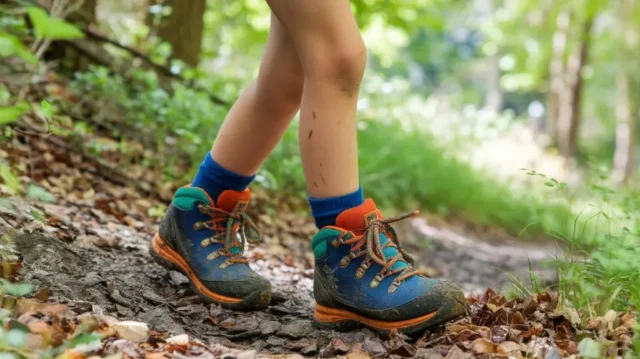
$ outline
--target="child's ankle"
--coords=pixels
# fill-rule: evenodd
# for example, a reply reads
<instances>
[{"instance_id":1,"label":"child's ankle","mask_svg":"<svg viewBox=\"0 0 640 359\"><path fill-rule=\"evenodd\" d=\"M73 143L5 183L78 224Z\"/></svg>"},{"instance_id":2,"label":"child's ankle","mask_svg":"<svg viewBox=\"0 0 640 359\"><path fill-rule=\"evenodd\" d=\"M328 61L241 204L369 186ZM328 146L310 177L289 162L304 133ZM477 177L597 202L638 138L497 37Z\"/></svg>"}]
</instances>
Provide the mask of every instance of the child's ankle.
<instances>
[{"instance_id":1,"label":"child's ankle","mask_svg":"<svg viewBox=\"0 0 640 359\"><path fill-rule=\"evenodd\" d=\"M308 198L316 225L319 229L326 226L335 224L337 216L344 211L361 205L364 201L363 192L361 187L353 192L344 195L324 198L316 198L310 197Z\"/></svg>"},{"instance_id":2,"label":"child's ankle","mask_svg":"<svg viewBox=\"0 0 640 359\"><path fill-rule=\"evenodd\" d=\"M242 191L246 189L256 176L245 176L234 172L223 167L212 158L211 153L208 153L200 166L193 182L192 186L202 188L212 198L215 200L226 190Z\"/></svg>"}]
</instances>

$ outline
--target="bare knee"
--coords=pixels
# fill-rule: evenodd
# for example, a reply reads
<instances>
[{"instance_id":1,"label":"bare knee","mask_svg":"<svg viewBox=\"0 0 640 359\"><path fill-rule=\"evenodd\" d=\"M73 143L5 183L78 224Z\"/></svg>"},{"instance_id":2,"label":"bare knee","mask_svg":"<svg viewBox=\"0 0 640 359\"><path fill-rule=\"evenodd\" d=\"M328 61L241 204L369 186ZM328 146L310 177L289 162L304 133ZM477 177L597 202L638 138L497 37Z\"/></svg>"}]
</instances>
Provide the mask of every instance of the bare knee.
<instances>
[{"instance_id":1,"label":"bare knee","mask_svg":"<svg viewBox=\"0 0 640 359\"><path fill-rule=\"evenodd\" d=\"M273 74L273 73L258 77L256 84L256 95L262 109L266 111L279 112L295 112L300 107L304 84L304 74L300 71L292 71L288 73Z\"/></svg>"},{"instance_id":2,"label":"bare knee","mask_svg":"<svg viewBox=\"0 0 640 359\"><path fill-rule=\"evenodd\" d=\"M330 83L338 87L339 90L351 96L357 96L366 66L367 51L364 43L360 37L357 41L341 44L340 43L328 44L324 46L317 46L314 51L314 55L307 57L307 63L303 63L306 76L312 79Z\"/></svg>"}]
</instances>

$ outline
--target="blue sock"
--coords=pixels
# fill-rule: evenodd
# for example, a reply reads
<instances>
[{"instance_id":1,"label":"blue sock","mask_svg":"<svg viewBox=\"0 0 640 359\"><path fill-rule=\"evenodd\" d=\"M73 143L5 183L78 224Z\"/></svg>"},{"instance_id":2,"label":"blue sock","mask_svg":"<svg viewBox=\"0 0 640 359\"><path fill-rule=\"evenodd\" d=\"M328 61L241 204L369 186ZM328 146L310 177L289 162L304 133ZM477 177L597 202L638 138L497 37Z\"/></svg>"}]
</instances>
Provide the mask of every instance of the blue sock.
<instances>
[{"instance_id":1,"label":"blue sock","mask_svg":"<svg viewBox=\"0 0 640 359\"><path fill-rule=\"evenodd\" d=\"M359 206L364 202L363 192L360 186L356 191L340 196L325 198L315 198L309 197L308 199L315 222L316 226L319 228L329 225L335 225L336 219L339 214L345 210Z\"/></svg>"},{"instance_id":2,"label":"blue sock","mask_svg":"<svg viewBox=\"0 0 640 359\"><path fill-rule=\"evenodd\" d=\"M250 176L244 176L231 171L224 168L213 159L209 152L200 166L192 185L192 186L201 188L207 192L214 200L217 200L221 193L228 189L239 191L244 191L254 179L256 175Z\"/></svg>"}]
</instances>

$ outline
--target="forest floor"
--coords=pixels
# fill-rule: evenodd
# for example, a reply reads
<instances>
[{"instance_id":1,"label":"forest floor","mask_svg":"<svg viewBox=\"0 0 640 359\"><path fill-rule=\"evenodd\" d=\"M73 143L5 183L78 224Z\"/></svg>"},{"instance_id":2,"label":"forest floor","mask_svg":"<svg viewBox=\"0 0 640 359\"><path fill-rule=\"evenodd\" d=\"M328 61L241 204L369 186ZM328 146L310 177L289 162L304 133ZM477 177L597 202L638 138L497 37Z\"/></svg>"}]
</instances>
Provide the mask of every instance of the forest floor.
<instances>
[{"instance_id":1,"label":"forest floor","mask_svg":"<svg viewBox=\"0 0 640 359\"><path fill-rule=\"evenodd\" d=\"M36 323L47 322L44 330L70 339L88 316L96 320L105 339L99 346L74 349L78 358L87 357L77 353L83 350L99 355L122 352L133 358L169 358L189 358L285 356L346 356L350 358L383 357L465 358L510 355L514 357L555 358L577 353L579 337L593 337L610 320L612 348L623 351L630 345L632 317L624 312L583 327L577 312L559 302L556 295L544 293L509 302L489 288L501 289L509 281L506 272L527 278L531 261L540 276L552 283L555 273L543 263L560 252L553 243L517 241L497 230L485 230L478 234L478 228L444 221L436 217L423 217L401 224L399 230L405 246L423 270L458 282L467 291L471 310L468 316L415 340L396 334L383 338L366 329L343 333L315 329L312 324L314 302L312 292L313 258L308 246L316 228L299 203L259 190L255 192L252 212L264 234L265 243L246 252L254 269L272 282L274 293L270 309L250 313L236 312L203 303L192 291L185 276L177 272L169 272L152 262L147 248L174 188L166 187L164 193L151 195L142 189L157 187L157 183L130 185L114 179L105 168L117 168L75 153L67 146L61 146L57 136L35 136L26 133L0 145L0 155L14 165L23 163L20 180L25 185L36 182L39 187L29 187L28 200L0 199L0 250L14 252L21 261L20 279L36 286L35 298L21 298L14 302L13 313L20 322L28 325L32 335L44 332ZM137 345L134 336L121 327L140 328L126 321L146 323L151 329Z\"/></svg>"}]
</instances>

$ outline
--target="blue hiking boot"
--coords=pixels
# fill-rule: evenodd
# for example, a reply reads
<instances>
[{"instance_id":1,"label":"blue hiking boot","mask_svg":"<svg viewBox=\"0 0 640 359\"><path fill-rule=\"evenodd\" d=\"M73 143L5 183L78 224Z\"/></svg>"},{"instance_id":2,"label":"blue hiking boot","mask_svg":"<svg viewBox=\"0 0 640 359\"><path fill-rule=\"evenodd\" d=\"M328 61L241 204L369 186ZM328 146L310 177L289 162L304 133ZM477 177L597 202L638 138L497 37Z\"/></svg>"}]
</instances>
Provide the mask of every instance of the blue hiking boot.
<instances>
[{"instance_id":1,"label":"blue hiking boot","mask_svg":"<svg viewBox=\"0 0 640 359\"><path fill-rule=\"evenodd\" d=\"M271 296L271 284L252 270L243 256L245 242L255 243L261 239L260 232L245 211L251 196L249 189L242 192L230 190L224 191L215 202L202 189L193 187L184 187L178 190L152 242L150 253L165 268L182 272L188 277L196 293L208 302L214 302L231 309L244 310L254 310L268 307Z\"/></svg>"},{"instance_id":2,"label":"blue hiking boot","mask_svg":"<svg viewBox=\"0 0 640 359\"><path fill-rule=\"evenodd\" d=\"M384 219L372 200L368 198L361 206L347 210L338 216L335 226L323 227L312 241L315 259L314 295L316 300L315 321L319 326L334 329L345 330L364 325L380 332L387 332L395 329L409 335L419 334L426 329L464 315L467 310L467 305L462 291L455 285L447 281L428 278L412 266L412 260L400 247L396 234L390 223L409 217L413 214L394 218Z\"/></svg>"}]
</instances>

